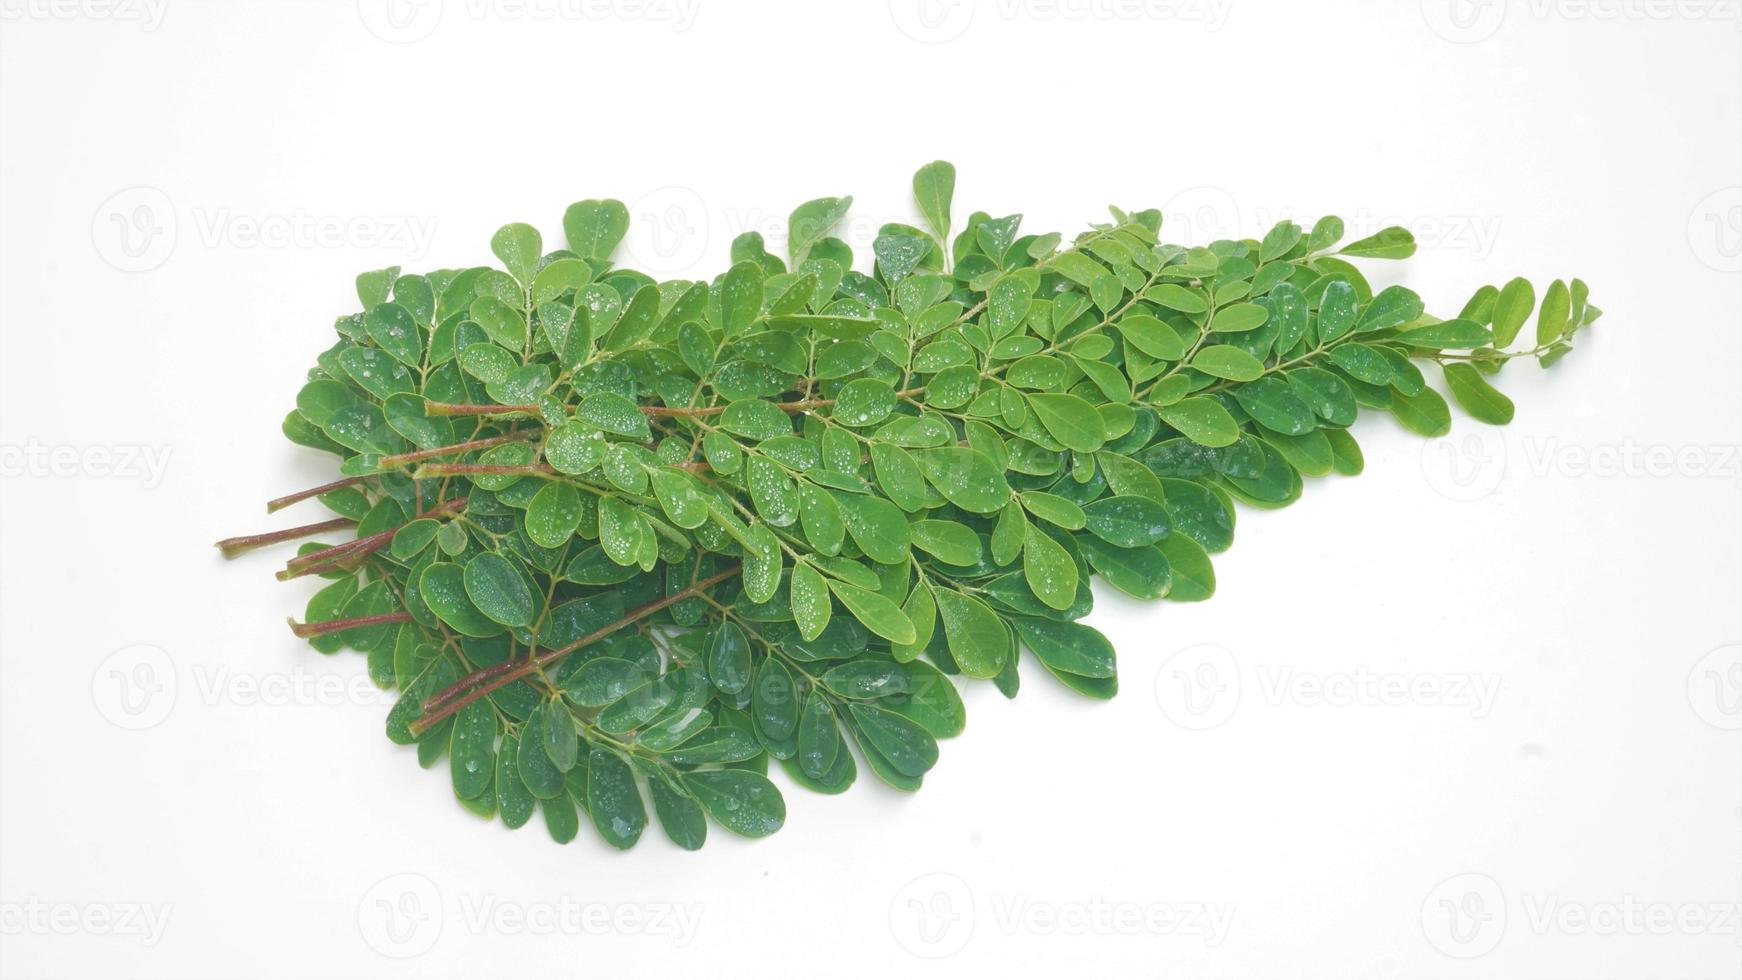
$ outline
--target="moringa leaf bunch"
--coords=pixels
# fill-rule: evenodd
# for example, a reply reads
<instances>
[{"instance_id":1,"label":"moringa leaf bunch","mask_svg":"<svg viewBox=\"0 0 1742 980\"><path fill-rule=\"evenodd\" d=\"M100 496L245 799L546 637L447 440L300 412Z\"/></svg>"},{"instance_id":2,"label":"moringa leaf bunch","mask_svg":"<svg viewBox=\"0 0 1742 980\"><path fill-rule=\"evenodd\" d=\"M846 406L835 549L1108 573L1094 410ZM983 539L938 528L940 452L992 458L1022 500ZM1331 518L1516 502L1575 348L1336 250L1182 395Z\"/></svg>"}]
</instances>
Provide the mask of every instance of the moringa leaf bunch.
<instances>
[{"instance_id":1,"label":"moringa leaf bunch","mask_svg":"<svg viewBox=\"0 0 1742 980\"><path fill-rule=\"evenodd\" d=\"M1118 688L1113 647L1081 619L1092 610L1091 575L1139 599L1204 600L1215 588L1210 556L1231 545L1236 501L1269 509L1298 499L1304 477L1359 473L1363 457L1348 429L1363 409L1386 413L1422 436L1447 432L1450 411L1421 369L1437 366L1451 395L1477 420L1504 424L1514 409L1488 379L1519 355L1551 365L1598 314L1580 281L1481 288L1454 318L1429 316L1417 294L1397 285L1375 292L1350 259L1404 259L1415 244L1399 227L1347 244L1338 218L1194 248L1164 243L1158 211L1120 211L1073 240L1021 230L1021 215L952 217L953 167L936 161L916 173L912 187L927 228L885 224L866 269L836 236L851 198L816 199L792 212L787 257L771 255L755 232L733 242L731 268L711 282L659 281L611 262L629 219L618 201L583 200L564 214L565 247L551 250L531 225L503 226L490 243L501 266L359 276L361 311L344 316L283 425L292 442L339 456L342 480L271 502L269 510L314 497L339 516L308 526L220 542L226 554L337 530L353 535L338 545L305 543L279 576L326 579L293 629L321 652L362 651L374 682L401 692L385 728L427 767L445 765L462 806L517 828L538 814L559 843L587 822L613 847L633 846L653 814L678 846L701 847L710 818L734 833L759 838L782 826L786 806L767 770L818 793L842 793L864 768L896 788L915 790L965 718L953 677L988 680L1014 697L1022 658L1079 694L1106 699ZM1514 344L1535 310L1534 341Z\"/></svg>"}]
</instances>

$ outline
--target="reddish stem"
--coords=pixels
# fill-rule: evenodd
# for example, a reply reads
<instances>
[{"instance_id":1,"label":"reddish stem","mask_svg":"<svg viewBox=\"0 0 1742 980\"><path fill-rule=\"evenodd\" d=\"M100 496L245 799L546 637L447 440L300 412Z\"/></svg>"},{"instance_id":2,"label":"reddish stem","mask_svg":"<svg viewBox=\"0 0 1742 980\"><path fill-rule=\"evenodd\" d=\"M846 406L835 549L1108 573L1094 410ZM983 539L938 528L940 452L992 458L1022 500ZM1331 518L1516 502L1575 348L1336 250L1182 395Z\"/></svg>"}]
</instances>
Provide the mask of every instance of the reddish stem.
<instances>
[{"instance_id":1,"label":"reddish stem","mask_svg":"<svg viewBox=\"0 0 1742 980\"><path fill-rule=\"evenodd\" d=\"M389 544L401 528L393 528L357 540L291 559L284 570L277 573L277 577L282 580L333 570L343 564L372 553ZM468 498L460 497L438 503L416 519L450 516L463 510Z\"/></svg>"},{"instance_id":2,"label":"reddish stem","mask_svg":"<svg viewBox=\"0 0 1742 980\"><path fill-rule=\"evenodd\" d=\"M536 415L540 414L540 407L536 405L499 405L463 404L426 401L426 414L432 416L454 416L523 413Z\"/></svg>"},{"instance_id":3,"label":"reddish stem","mask_svg":"<svg viewBox=\"0 0 1742 980\"><path fill-rule=\"evenodd\" d=\"M485 676L487 671L475 672L426 700L422 706L424 714L409 726L413 734L420 734L491 692L539 671L581 648L605 638L619 630L664 609L700 594L739 573L741 568L733 568L691 585L678 593L637 608L615 623L599 629L563 647L517 662L512 670Z\"/></svg>"},{"instance_id":4,"label":"reddish stem","mask_svg":"<svg viewBox=\"0 0 1742 980\"><path fill-rule=\"evenodd\" d=\"M216 543L225 558L232 558L259 547L296 539L332 530L356 526L357 522L349 518L341 518L260 534L227 538Z\"/></svg>"},{"instance_id":5,"label":"reddish stem","mask_svg":"<svg viewBox=\"0 0 1742 980\"><path fill-rule=\"evenodd\" d=\"M409 612L397 612L340 620L333 620L299 625L293 618L288 621L294 634L302 638L308 638L356 628L393 623L401 623L413 621Z\"/></svg>"},{"instance_id":6,"label":"reddish stem","mask_svg":"<svg viewBox=\"0 0 1742 980\"><path fill-rule=\"evenodd\" d=\"M533 475L542 476L555 475L556 471L547 465L541 464L519 465L459 464L446 464L439 463L422 466L412 476L417 479L430 477L492 475Z\"/></svg>"},{"instance_id":7,"label":"reddish stem","mask_svg":"<svg viewBox=\"0 0 1742 980\"><path fill-rule=\"evenodd\" d=\"M355 485L363 481L365 477L352 477L309 489L271 500L267 504L267 512L271 513L290 505L325 493Z\"/></svg>"},{"instance_id":8,"label":"reddish stem","mask_svg":"<svg viewBox=\"0 0 1742 980\"><path fill-rule=\"evenodd\" d=\"M380 466L391 466L486 448L509 442L527 439L528 433L509 433L436 448L383 457L378 461Z\"/></svg>"}]
</instances>

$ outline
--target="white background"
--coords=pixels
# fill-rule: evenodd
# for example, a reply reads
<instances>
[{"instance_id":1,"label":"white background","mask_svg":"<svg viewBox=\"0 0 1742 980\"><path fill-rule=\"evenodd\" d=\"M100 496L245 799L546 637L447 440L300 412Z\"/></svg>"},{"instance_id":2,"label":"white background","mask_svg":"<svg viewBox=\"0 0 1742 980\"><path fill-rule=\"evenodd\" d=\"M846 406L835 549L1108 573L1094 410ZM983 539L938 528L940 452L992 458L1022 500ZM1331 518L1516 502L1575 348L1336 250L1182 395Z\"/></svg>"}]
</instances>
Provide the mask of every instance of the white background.
<instances>
[{"instance_id":1,"label":"white background","mask_svg":"<svg viewBox=\"0 0 1742 980\"><path fill-rule=\"evenodd\" d=\"M1505 0L1212 0L757 2L525 5L507 0L348 2L0 0L0 442L5 446L0 557L0 972L8 977L669 976L1735 977L1742 974L1742 493L1742 36L1733 6ZM1402 274L1443 314L1481 283L1580 275L1608 314L1555 371L1507 370L1518 421L1501 433L1460 418L1450 439L1425 444L1382 417L1361 420L1367 474L1314 483L1297 507L1242 516L1214 601L1194 606L1102 600L1091 618L1119 647L1124 692L1110 704L1077 700L1034 673L1013 703L983 684L965 692L971 721L914 797L862 780L843 798L790 790L787 828L754 844L715 830L702 853L680 853L655 829L629 854L480 823L453 803L447 778L386 741L360 656L321 658L284 629L313 587L273 581L282 551L221 563L214 539L319 519L317 504L266 517L263 500L332 478L330 462L282 441L277 426L363 268L478 264L498 224L535 221L554 242L568 202L607 195L633 203L628 263L670 275L712 276L738 231L761 228L778 248L789 207L826 193L858 196L849 238L863 251L883 219L911 220L909 174L938 156L958 163L957 213L1024 211L1029 229L1077 231L1111 204L1164 207L1172 241L1261 232L1280 217L1342 213L1357 234L1397 220L1415 229L1423 248ZM1361 677L1409 686L1403 698L1316 696ZM568 904L608 917L524 925Z\"/></svg>"}]
</instances>

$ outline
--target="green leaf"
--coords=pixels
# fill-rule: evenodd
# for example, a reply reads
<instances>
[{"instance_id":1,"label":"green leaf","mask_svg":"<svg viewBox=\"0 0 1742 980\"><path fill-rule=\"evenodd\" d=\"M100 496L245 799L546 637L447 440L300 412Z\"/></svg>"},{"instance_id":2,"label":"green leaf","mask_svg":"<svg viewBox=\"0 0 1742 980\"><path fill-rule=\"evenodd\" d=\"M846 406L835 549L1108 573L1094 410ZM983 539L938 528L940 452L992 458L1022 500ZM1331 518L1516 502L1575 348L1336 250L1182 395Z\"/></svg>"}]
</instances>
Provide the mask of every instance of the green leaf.
<instances>
[{"instance_id":1,"label":"green leaf","mask_svg":"<svg viewBox=\"0 0 1742 980\"><path fill-rule=\"evenodd\" d=\"M502 626L480 610L469 597L463 567L455 563L435 562L425 568L420 578L418 591L423 600L447 626L463 635L477 637L489 637L502 633Z\"/></svg>"},{"instance_id":2,"label":"green leaf","mask_svg":"<svg viewBox=\"0 0 1742 980\"><path fill-rule=\"evenodd\" d=\"M931 554L948 564L959 566L973 566L981 560L982 550L979 536L962 524L943 520L919 520L909 526L913 546Z\"/></svg>"},{"instance_id":3,"label":"green leaf","mask_svg":"<svg viewBox=\"0 0 1742 980\"><path fill-rule=\"evenodd\" d=\"M1215 589L1215 578L1211 561L1201 545L1185 534L1171 534L1156 546L1167 560L1171 573L1171 586L1167 597L1176 601L1200 601L1211 597Z\"/></svg>"},{"instance_id":4,"label":"green leaf","mask_svg":"<svg viewBox=\"0 0 1742 980\"><path fill-rule=\"evenodd\" d=\"M872 632L896 644L913 643L916 634L913 624L896 604L878 593L833 580L827 582L830 590L856 619Z\"/></svg>"},{"instance_id":5,"label":"green leaf","mask_svg":"<svg viewBox=\"0 0 1742 980\"><path fill-rule=\"evenodd\" d=\"M581 257L602 262L610 259L627 231L629 220L627 208L620 202L613 200L587 200L571 205L564 214L563 225L569 248Z\"/></svg>"},{"instance_id":6,"label":"green leaf","mask_svg":"<svg viewBox=\"0 0 1742 980\"><path fill-rule=\"evenodd\" d=\"M608 391L600 391L592 394L584 399L575 413L575 417L601 430L639 441L651 441L652 435L646 417L637 404L623 395Z\"/></svg>"},{"instance_id":7,"label":"green leaf","mask_svg":"<svg viewBox=\"0 0 1742 980\"><path fill-rule=\"evenodd\" d=\"M1491 343L1492 336L1487 328L1468 320L1455 319L1402 331L1395 337L1396 341L1410 346L1434 349L1470 349Z\"/></svg>"},{"instance_id":8,"label":"green leaf","mask_svg":"<svg viewBox=\"0 0 1742 980\"><path fill-rule=\"evenodd\" d=\"M1571 304L1569 288L1563 280L1555 279L1544 293L1538 315L1536 336L1537 346L1543 347L1560 338L1567 330Z\"/></svg>"},{"instance_id":9,"label":"green leaf","mask_svg":"<svg viewBox=\"0 0 1742 980\"><path fill-rule=\"evenodd\" d=\"M503 226L492 237L491 250L515 279L523 286L530 286L542 254L542 238L537 229L529 225L517 223Z\"/></svg>"},{"instance_id":10,"label":"green leaf","mask_svg":"<svg viewBox=\"0 0 1742 980\"><path fill-rule=\"evenodd\" d=\"M837 394L832 417L843 425L858 428L877 424L887 419L897 403L893 387L886 381L868 378L860 378L846 384Z\"/></svg>"},{"instance_id":11,"label":"green leaf","mask_svg":"<svg viewBox=\"0 0 1742 980\"><path fill-rule=\"evenodd\" d=\"M938 751L935 739L918 724L892 711L877 705L854 701L848 704L848 710L858 728L875 749L901 774L913 777L921 776L937 763Z\"/></svg>"},{"instance_id":12,"label":"green leaf","mask_svg":"<svg viewBox=\"0 0 1742 980\"><path fill-rule=\"evenodd\" d=\"M1430 437L1443 436L1450 431L1450 411L1442 397L1430 387L1413 396L1397 395L1392 406L1392 412L1407 429L1419 435Z\"/></svg>"},{"instance_id":13,"label":"green leaf","mask_svg":"<svg viewBox=\"0 0 1742 980\"><path fill-rule=\"evenodd\" d=\"M1076 598L1079 577L1077 566L1061 545L1034 525L1030 525L1025 538L1023 553L1023 565L1024 577L1036 596L1053 609L1064 610L1071 607Z\"/></svg>"},{"instance_id":14,"label":"green leaf","mask_svg":"<svg viewBox=\"0 0 1742 980\"><path fill-rule=\"evenodd\" d=\"M400 305L393 303L385 303L371 308L365 317L365 326L371 340L396 361L411 368L418 368L423 361L424 342L418 326L411 314Z\"/></svg>"},{"instance_id":15,"label":"green leaf","mask_svg":"<svg viewBox=\"0 0 1742 980\"><path fill-rule=\"evenodd\" d=\"M1011 490L1003 472L994 462L973 448L947 448L943 449L915 450L912 454L929 482L951 503L971 513L986 514L996 512L1010 500Z\"/></svg>"},{"instance_id":16,"label":"green leaf","mask_svg":"<svg viewBox=\"0 0 1742 980\"><path fill-rule=\"evenodd\" d=\"M1270 430L1288 435L1302 435L1313 430L1317 419L1308 404L1297 396L1290 385L1283 379L1271 375L1234 389L1232 393L1239 406L1259 424Z\"/></svg>"},{"instance_id":17,"label":"green leaf","mask_svg":"<svg viewBox=\"0 0 1742 980\"><path fill-rule=\"evenodd\" d=\"M748 399L729 404L719 417L719 427L727 431L761 441L793 433L792 419L787 413L770 402L757 399Z\"/></svg>"},{"instance_id":18,"label":"green leaf","mask_svg":"<svg viewBox=\"0 0 1742 980\"><path fill-rule=\"evenodd\" d=\"M720 299L721 317L720 325L728 336L743 334L761 313L764 275L760 264L746 261L737 263L722 278L718 287Z\"/></svg>"},{"instance_id":19,"label":"green leaf","mask_svg":"<svg viewBox=\"0 0 1742 980\"><path fill-rule=\"evenodd\" d=\"M582 512L582 503L579 492L570 484L553 481L545 484L528 504L525 517L526 534L535 544L545 548L559 548L573 536L580 523Z\"/></svg>"},{"instance_id":20,"label":"green leaf","mask_svg":"<svg viewBox=\"0 0 1742 980\"><path fill-rule=\"evenodd\" d=\"M1084 507L1087 529L1096 536L1113 545L1124 548L1135 548L1156 543L1169 533L1171 525L1166 509L1158 502L1142 496L1121 496L1104 497Z\"/></svg>"},{"instance_id":21,"label":"green leaf","mask_svg":"<svg viewBox=\"0 0 1742 980\"><path fill-rule=\"evenodd\" d=\"M825 697L813 696L806 701L799 724L797 754L798 764L805 773L815 779L823 779L834 768L843 745L837 720Z\"/></svg>"},{"instance_id":22,"label":"green leaf","mask_svg":"<svg viewBox=\"0 0 1742 980\"><path fill-rule=\"evenodd\" d=\"M705 658L706 670L711 683L724 694L735 695L746 688L750 682L751 662L751 650L749 641L741 627L726 621L709 634Z\"/></svg>"},{"instance_id":23,"label":"green leaf","mask_svg":"<svg viewBox=\"0 0 1742 980\"><path fill-rule=\"evenodd\" d=\"M497 554L488 552L477 556L466 564L463 575L465 592L477 609L490 619L505 626L532 626L535 610L535 599L524 578L508 560Z\"/></svg>"},{"instance_id":24,"label":"green leaf","mask_svg":"<svg viewBox=\"0 0 1742 980\"><path fill-rule=\"evenodd\" d=\"M1106 442L1106 435L1100 415L1089 403L1074 395L1058 393L1037 393L1027 396L1028 404L1050 435L1067 448L1082 452L1095 452Z\"/></svg>"},{"instance_id":25,"label":"green leaf","mask_svg":"<svg viewBox=\"0 0 1742 980\"><path fill-rule=\"evenodd\" d=\"M852 203L852 197L848 196L816 199L801 205L790 214L788 225L788 246L792 266L796 268L805 262L814 246L828 236L846 215Z\"/></svg>"},{"instance_id":26,"label":"green leaf","mask_svg":"<svg viewBox=\"0 0 1742 980\"><path fill-rule=\"evenodd\" d=\"M1512 344L1535 306L1536 300L1534 288L1528 280L1521 277L1510 280L1501 290L1495 302L1492 320L1494 347L1502 349Z\"/></svg>"},{"instance_id":27,"label":"green leaf","mask_svg":"<svg viewBox=\"0 0 1742 980\"><path fill-rule=\"evenodd\" d=\"M1078 530L1084 527L1086 520L1085 511L1074 502L1058 495L1036 491L1029 491L1018 495L1023 507L1037 518L1067 530Z\"/></svg>"},{"instance_id":28,"label":"green leaf","mask_svg":"<svg viewBox=\"0 0 1742 980\"><path fill-rule=\"evenodd\" d=\"M1210 324L1210 330L1219 333L1235 333L1253 330L1265 324L1269 318L1269 311L1263 306L1252 303L1243 303L1230 306L1217 311Z\"/></svg>"},{"instance_id":29,"label":"green leaf","mask_svg":"<svg viewBox=\"0 0 1742 980\"><path fill-rule=\"evenodd\" d=\"M921 212L939 242L947 241L951 223L951 201L954 192L956 172L952 164L940 160L925 165L916 172L913 179L913 192Z\"/></svg>"},{"instance_id":30,"label":"green leaf","mask_svg":"<svg viewBox=\"0 0 1742 980\"><path fill-rule=\"evenodd\" d=\"M1397 226L1390 226L1371 236L1346 245L1340 250L1340 254L1358 257L1393 259L1406 259L1414 254L1416 246L1412 233L1407 229Z\"/></svg>"},{"instance_id":31,"label":"green leaf","mask_svg":"<svg viewBox=\"0 0 1742 980\"><path fill-rule=\"evenodd\" d=\"M909 528L905 517L899 509L887 501L871 496L830 492L838 507L842 522L853 541L866 556L882 564L893 564L907 561L910 553Z\"/></svg>"},{"instance_id":32,"label":"green leaf","mask_svg":"<svg viewBox=\"0 0 1742 980\"><path fill-rule=\"evenodd\" d=\"M1021 640L1048 668L1066 673L1095 678L1110 678L1115 676L1115 657L1112 645L1099 631L1082 624L1031 618L1018 618L1013 621Z\"/></svg>"},{"instance_id":33,"label":"green leaf","mask_svg":"<svg viewBox=\"0 0 1742 980\"><path fill-rule=\"evenodd\" d=\"M495 713L489 703L479 700L468 705L455 716L449 749L451 775L456 795L463 799L471 799L481 796L489 789L495 768L495 740L498 734Z\"/></svg>"},{"instance_id":34,"label":"green leaf","mask_svg":"<svg viewBox=\"0 0 1742 980\"><path fill-rule=\"evenodd\" d=\"M811 565L804 563L795 563L790 576L790 603L801 637L808 642L820 636L828 625L831 617L830 592L822 576Z\"/></svg>"},{"instance_id":35,"label":"green leaf","mask_svg":"<svg viewBox=\"0 0 1742 980\"><path fill-rule=\"evenodd\" d=\"M742 578L745 595L753 602L761 603L769 601L778 591L782 567L782 554L779 540L771 529L761 523L749 528L746 536L751 547L747 548L743 560Z\"/></svg>"},{"instance_id":36,"label":"green leaf","mask_svg":"<svg viewBox=\"0 0 1742 980\"><path fill-rule=\"evenodd\" d=\"M648 789L661 825L671 840L685 850L697 850L705 843L706 835L705 812L693 795L679 783L676 777L662 773L648 780Z\"/></svg>"},{"instance_id":37,"label":"green leaf","mask_svg":"<svg viewBox=\"0 0 1742 980\"><path fill-rule=\"evenodd\" d=\"M648 469L650 483L664 513L678 527L691 530L701 527L707 521L709 512L701 492L688 475L678 470L663 468Z\"/></svg>"},{"instance_id":38,"label":"green leaf","mask_svg":"<svg viewBox=\"0 0 1742 980\"><path fill-rule=\"evenodd\" d=\"M1239 382L1255 381L1264 374L1264 366L1259 360L1237 347L1226 345L1213 345L1201 349L1192 359L1191 367L1214 377Z\"/></svg>"},{"instance_id":39,"label":"green leaf","mask_svg":"<svg viewBox=\"0 0 1742 980\"><path fill-rule=\"evenodd\" d=\"M652 679L639 664L627 660L601 656L586 661L563 681L563 689L570 699L581 705L596 707L613 704L629 693L648 684ZM747 662L748 648L747 641L744 646Z\"/></svg>"},{"instance_id":40,"label":"green leaf","mask_svg":"<svg viewBox=\"0 0 1742 980\"><path fill-rule=\"evenodd\" d=\"M608 844L619 849L627 849L637 842L647 823L646 811L632 772L622 758L607 749L595 748L589 753L586 786L587 810L597 831Z\"/></svg>"},{"instance_id":41,"label":"green leaf","mask_svg":"<svg viewBox=\"0 0 1742 980\"><path fill-rule=\"evenodd\" d=\"M1318 322L1319 341L1322 346L1331 344L1348 334L1354 328L1358 312L1357 298L1353 286L1345 280L1340 279L1330 283L1324 291L1320 303Z\"/></svg>"},{"instance_id":42,"label":"green leaf","mask_svg":"<svg viewBox=\"0 0 1742 980\"><path fill-rule=\"evenodd\" d=\"M1423 314L1423 302L1417 294L1403 286L1390 286L1375 296L1363 312L1356 326L1357 332L1364 333L1400 327L1418 319Z\"/></svg>"},{"instance_id":43,"label":"green leaf","mask_svg":"<svg viewBox=\"0 0 1742 980\"><path fill-rule=\"evenodd\" d=\"M1193 442L1210 447L1221 447L1233 444L1239 437L1239 425L1220 403L1208 397L1192 397L1157 410L1163 421Z\"/></svg>"},{"instance_id":44,"label":"green leaf","mask_svg":"<svg viewBox=\"0 0 1742 980\"><path fill-rule=\"evenodd\" d=\"M1469 363L1452 363L1444 365L1444 375L1449 390L1459 405L1475 419L1492 425L1506 425L1514 418L1514 406L1512 401L1496 389Z\"/></svg>"},{"instance_id":45,"label":"green leaf","mask_svg":"<svg viewBox=\"0 0 1742 980\"><path fill-rule=\"evenodd\" d=\"M1007 658L1009 638L1002 620L992 609L979 599L950 589L939 587L933 590L934 599L943 625L947 647L951 657L964 674L970 677L989 678L997 675L1003 668Z\"/></svg>"},{"instance_id":46,"label":"green leaf","mask_svg":"<svg viewBox=\"0 0 1742 980\"><path fill-rule=\"evenodd\" d=\"M1119 547L1092 536L1078 536L1077 547L1093 570L1122 592L1140 599L1156 599L1167 595L1171 584L1171 571L1168 561L1158 546Z\"/></svg>"},{"instance_id":47,"label":"green leaf","mask_svg":"<svg viewBox=\"0 0 1742 980\"><path fill-rule=\"evenodd\" d=\"M682 781L714 820L733 833L750 838L765 837L780 829L786 817L785 801L775 786L760 774L739 769L688 772L681 776Z\"/></svg>"}]
</instances>

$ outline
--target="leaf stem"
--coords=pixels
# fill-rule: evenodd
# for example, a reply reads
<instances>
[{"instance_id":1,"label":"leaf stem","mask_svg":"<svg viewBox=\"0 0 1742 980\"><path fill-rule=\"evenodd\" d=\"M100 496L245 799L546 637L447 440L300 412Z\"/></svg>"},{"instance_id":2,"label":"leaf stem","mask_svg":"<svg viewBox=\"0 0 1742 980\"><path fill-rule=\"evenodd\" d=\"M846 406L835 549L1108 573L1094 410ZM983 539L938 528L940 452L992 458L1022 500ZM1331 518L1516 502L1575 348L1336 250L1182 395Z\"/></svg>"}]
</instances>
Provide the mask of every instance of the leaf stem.
<instances>
[{"instance_id":1,"label":"leaf stem","mask_svg":"<svg viewBox=\"0 0 1742 980\"><path fill-rule=\"evenodd\" d=\"M331 530L353 527L358 523L353 519L341 517L326 521L265 533L227 538L215 543L226 559L231 559L259 547L297 539Z\"/></svg>"},{"instance_id":2,"label":"leaf stem","mask_svg":"<svg viewBox=\"0 0 1742 980\"><path fill-rule=\"evenodd\" d=\"M531 434L526 432L517 432L472 440L447 446L382 457L377 463L381 466L392 466L487 448L509 442L525 440Z\"/></svg>"},{"instance_id":3,"label":"leaf stem","mask_svg":"<svg viewBox=\"0 0 1742 980\"><path fill-rule=\"evenodd\" d=\"M510 414L518 413L540 415L540 406L526 404L506 405L464 404L426 401L426 413L431 416L456 416Z\"/></svg>"},{"instance_id":4,"label":"leaf stem","mask_svg":"<svg viewBox=\"0 0 1742 980\"><path fill-rule=\"evenodd\" d=\"M735 567L698 582L668 597L638 607L613 624L600 628L563 647L545 652L516 663L512 670L491 674L487 671L476 672L423 702L424 714L409 726L413 734L420 734L463 709L469 704L513 682L540 671L578 649L605 638L625 627L689 598L699 595L739 573L741 567Z\"/></svg>"},{"instance_id":5,"label":"leaf stem","mask_svg":"<svg viewBox=\"0 0 1742 980\"><path fill-rule=\"evenodd\" d=\"M300 638L310 638L351 629L387 624L412 622L412 616L408 611L395 612L340 620L333 620L302 624L293 619L288 620L293 633Z\"/></svg>"},{"instance_id":6,"label":"leaf stem","mask_svg":"<svg viewBox=\"0 0 1742 980\"><path fill-rule=\"evenodd\" d=\"M351 477L277 498L267 503L267 512L272 513L298 502L333 491L346 488L363 482L364 477Z\"/></svg>"}]
</instances>

